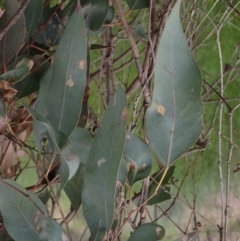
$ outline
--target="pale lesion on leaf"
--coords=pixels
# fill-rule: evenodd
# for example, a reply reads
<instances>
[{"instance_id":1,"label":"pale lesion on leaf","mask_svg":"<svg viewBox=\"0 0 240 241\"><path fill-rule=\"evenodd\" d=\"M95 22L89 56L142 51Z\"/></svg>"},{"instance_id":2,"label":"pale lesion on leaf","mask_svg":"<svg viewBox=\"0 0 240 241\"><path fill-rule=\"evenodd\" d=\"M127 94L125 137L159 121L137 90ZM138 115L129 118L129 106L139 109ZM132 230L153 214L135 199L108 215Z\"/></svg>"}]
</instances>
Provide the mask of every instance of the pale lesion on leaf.
<instances>
[{"instance_id":1,"label":"pale lesion on leaf","mask_svg":"<svg viewBox=\"0 0 240 241\"><path fill-rule=\"evenodd\" d=\"M125 107L122 112L121 117L121 119L126 120L127 118L127 108Z\"/></svg>"},{"instance_id":2,"label":"pale lesion on leaf","mask_svg":"<svg viewBox=\"0 0 240 241\"><path fill-rule=\"evenodd\" d=\"M79 62L78 67L79 65L79 69L84 69L85 65L85 60L83 59L82 58Z\"/></svg>"},{"instance_id":3,"label":"pale lesion on leaf","mask_svg":"<svg viewBox=\"0 0 240 241\"><path fill-rule=\"evenodd\" d=\"M160 227L157 227L156 230L156 234L158 238L160 238L160 234L162 230Z\"/></svg>"},{"instance_id":4,"label":"pale lesion on leaf","mask_svg":"<svg viewBox=\"0 0 240 241\"><path fill-rule=\"evenodd\" d=\"M98 167L102 166L100 165L106 162L106 159L102 158L98 160L97 163Z\"/></svg>"},{"instance_id":5,"label":"pale lesion on leaf","mask_svg":"<svg viewBox=\"0 0 240 241\"><path fill-rule=\"evenodd\" d=\"M72 75L69 75L69 77L66 82L66 86L67 85L70 87L74 86L74 82L72 78Z\"/></svg>"},{"instance_id":6,"label":"pale lesion on leaf","mask_svg":"<svg viewBox=\"0 0 240 241\"><path fill-rule=\"evenodd\" d=\"M157 112L162 115L164 116L165 114L165 110L166 110L163 105L159 104L157 106Z\"/></svg>"}]
</instances>

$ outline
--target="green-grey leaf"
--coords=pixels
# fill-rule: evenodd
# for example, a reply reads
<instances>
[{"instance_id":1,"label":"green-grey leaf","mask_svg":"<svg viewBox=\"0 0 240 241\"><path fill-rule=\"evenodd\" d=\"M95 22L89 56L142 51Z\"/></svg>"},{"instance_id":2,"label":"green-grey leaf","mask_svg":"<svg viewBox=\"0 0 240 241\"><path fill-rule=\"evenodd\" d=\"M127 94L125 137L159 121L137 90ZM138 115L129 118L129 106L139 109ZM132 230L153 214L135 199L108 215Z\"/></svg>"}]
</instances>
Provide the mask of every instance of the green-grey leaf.
<instances>
[{"instance_id":1,"label":"green-grey leaf","mask_svg":"<svg viewBox=\"0 0 240 241\"><path fill-rule=\"evenodd\" d=\"M153 241L160 240L164 237L165 233L165 231L163 227L157 224L153 223L145 223L137 228L133 233L128 240L129 241Z\"/></svg>"},{"instance_id":2,"label":"green-grey leaf","mask_svg":"<svg viewBox=\"0 0 240 241\"><path fill-rule=\"evenodd\" d=\"M169 194L170 190L170 188L165 186L166 185L170 182L169 181L173 175L175 167L176 166L171 166L168 170L166 174L156 195L147 202L147 205L150 205L162 202L167 200L171 198L171 195ZM161 180L163 174L163 170L161 173L158 172L152 175L152 181L149 187L148 192L148 198L150 198L152 196L156 189L160 180Z\"/></svg>"},{"instance_id":3,"label":"green-grey leaf","mask_svg":"<svg viewBox=\"0 0 240 241\"><path fill-rule=\"evenodd\" d=\"M40 224L41 231L39 235L39 240L44 241L68 241L68 239L64 232L63 232L62 228L54 219L50 217L47 217L41 221L41 226Z\"/></svg>"},{"instance_id":4,"label":"green-grey leaf","mask_svg":"<svg viewBox=\"0 0 240 241\"><path fill-rule=\"evenodd\" d=\"M86 17L85 21L86 23L86 27L88 31L95 31L99 30L102 25L103 24L105 19L108 12L108 0L92 0L90 5L87 1L84 5L83 3L83 8L84 16Z\"/></svg>"},{"instance_id":5,"label":"green-grey leaf","mask_svg":"<svg viewBox=\"0 0 240 241\"><path fill-rule=\"evenodd\" d=\"M173 241L197 241L198 239L199 234L199 230L192 232L187 234L182 237L178 238L175 240Z\"/></svg>"},{"instance_id":6,"label":"green-grey leaf","mask_svg":"<svg viewBox=\"0 0 240 241\"><path fill-rule=\"evenodd\" d=\"M78 169L73 177L69 180L64 188L64 190L68 197L71 203L72 207L76 210L78 210L80 206L82 201L81 199L82 191L84 180L84 164L80 163Z\"/></svg>"},{"instance_id":7,"label":"green-grey leaf","mask_svg":"<svg viewBox=\"0 0 240 241\"><path fill-rule=\"evenodd\" d=\"M18 92L16 96L19 99L27 96L39 90L40 82L40 80L42 76L46 71L49 68L50 64L47 60L46 62L46 58L40 55L36 55L32 57L32 59L34 62L34 64L30 74L25 77L24 79L19 82L13 84L13 88L17 90Z\"/></svg>"},{"instance_id":8,"label":"green-grey leaf","mask_svg":"<svg viewBox=\"0 0 240 241\"><path fill-rule=\"evenodd\" d=\"M84 185L83 187L82 196L82 204L83 212L84 216L89 228L91 235L91 240L96 241L102 241L104 236L106 232L106 225L101 218L98 213L97 207L96 207L93 198L94 200L94 197L89 195L89 194Z\"/></svg>"},{"instance_id":9,"label":"green-grey leaf","mask_svg":"<svg viewBox=\"0 0 240 241\"><path fill-rule=\"evenodd\" d=\"M118 188L118 186L123 187L125 184L127 176L127 167L126 158L125 160L124 156L122 156L118 172L117 177L117 182L118 180L117 186Z\"/></svg>"},{"instance_id":10,"label":"green-grey leaf","mask_svg":"<svg viewBox=\"0 0 240 241\"><path fill-rule=\"evenodd\" d=\"M134 33L139 37L145 40L149 41L149 39L148 35L145 30L142 24L137 24L137 25L133 30Z\"/></svg>"},{"instance_id":11,"label":"green-grey leaf","mask_svg":"<svg viewBox=\"0 0 240 241\"><path fill-rule=\"evenodd\" d=\"M5 63L9 61L11 57L13 57L17 52L21 46L24 40L25 34L25 19L24 14L21 14L20 18L18 18L17 22L14 24L4 36L2 40L0 42L0 68L2 68L4 64ZM20 6L17 0L5 0L5 4L6 10L1 18L0 25L0 31L7 25L10 20L14 15L16 13Z\"/></svg>"},{"instance_id":12,"label":"green-grey leaf","mask_svg":"<svg viewBox=\"0 0 240 241\"><path fill-rule=\"evenodd\" d=\"M152 161L153 163L152 155L151 151L148 145L139 137L135 135L130 132L127 132L126 137L126 139L124 151L124 155L127 162L128 168L128 176L127 176L129 184L132 186L135 182L141 180L145 178L150 174L152 167Z\"/></svg>"},{"instance_id":13,"label":"green-grey leaf","mask_svg":"<svg viewBox=\"0 0 240 241\"><path fill-rule=\"evenodd\" d=\"M0 195L0 210L3 217L3 222L8 232L12 238L18 241L34 240L38 240L39 235L38 232L38 228L41 222L47 215L47 210L43 204L36 195L23 189L20 185L15 182L11 180L6 180L0 179L0 193L3 195Z\"/></svg>"},{"instance_id":14,"label":"green-grey leaf","mask_svg":"<svg viewBox=\"0 0 240 241\"><path fill-rule=\"evenodd\" d=\"M88 158L89 153L92 145L93 143L93 137L91 133L87 130L82 128L75 128L73 132L69 138L71 143L78 154L79 157L81 162L85 164Z\"/></svg>"},{"instance_id":15,"label":"green-grey leaf","mask_svg":"<svg viewBox=\"0 0 240 241\"><path fill-rule=\"evenodd\" d=\"M202 131L202 121L201 117L203 113L203 106L200 95L201 87L201 77L199 69L190 52L187 41L182 29L179 13L181 1L178 0L173 9L167 21L161 37L156 60L153 95L152 102L146 113L145 120L145 129L150 145L161 162L166 166L170 165L194 144Z\"/></svg>"},{"instance_id":16,"label":"green-grey leaf","mask_svg":"<svg viewBox=\"0 0 240 241\"><path fill-rule=\"evenodd\" d=\"M34 119L44 126L48 133L56 149L61 161L60 170L60 191L66 185L67 181L71 179L77 171L80 161L77 154L74 149L69 140L64 133L58 131L54 129L48 120L47 120L30 107L25 104L21 102L26 109L32 116Z\"/></svg>"},{"instance_id":17,"label":"green-grey leaf","mask_svg":"<svg viewBox=\"0 0 240 241\"><path fill-rule=\"evenodd\" d=\"M85 174L84 185L86 186L86 190L89 194L93 202L99 216L103 222L107 231L111 228L114 216L115 202L115 195L117 176L124 146L125 137L126 117L127 113L126 104L126 98L122 89L120 87L110 102L104 116L101 128L99 130L94 140L85 169Z\"/></svg>"},{"instance_id":18,"label":"green-grey leaf","mask_svg":"<svg viewBox=\"0 0 240 241\"><path fill-rule=\"evenodd\" d=\"M55 128L68 136L72 133L78 122L80 116L84 91L86 83L87 59L87 41L85 31L85 26L83 16L79 2L76 9L76 10L68 21L60 41L55 57L53 65L53 70L50 87L49 88L47 102L47 108L48 112L46 117Z\"/></svg>"},{"instance_id":19,"label":"green-grey leaf","mask_svg":"<svg viewBox=\"0 0 240 241\"><path fill-rule=\"evenodd\" d=\"M147 8L149 8L150 4L150 1L148 0L126 0L128 5L131 10L137 10Z\"/></svg>"},{"instance_id":20,"label":"green-grey leaf","mask_svg":"<svg viewBox=\"0 0 240 241\"><path fill-rule=\"evenodd\" d=\"M29 74L29 73L32 68L34 63L33 60L31 60L27 58L24 58L16 65L15 69L12 70L5 73L0 76L0 81L3 80L15 83L20 81Z\"/></svg>"},{"instance_id":21,"label":"green-grey leaf","mask_svg":"<svg viewBox=\"0 0 240 241\"><path fill-rule=\"evenodd\" d=\"M47 113L47 108L46 104L47 94L50 84L50 82L53 70L52 66L51 65L41 79L40 84L40 88L37 99L34 109L37 113L43 117L45 117ZM34 137L35 143L39 152L40 154L42 150L42 140L43 136L47 131L43 124L42 124L34 119L33 122L33 127Z\"/></svg>"},{"instance_id":22,"label":"green-grey leaf","mask_svg":"<svg viewBox=\"0 0 240 241\"><path fill-rule=\"evenodd\" d=\"M106 25L112 22L114 17L114 7L112 6L108 6L108 11L102 27L96 31L88 31L87 36L88 34L88 37L99 34L106 30L109 27L107 26L103 26Z\"/></svg>"},{"instance_id":23,"label":"green-grey leaf","mask_svg":"<svg viewBox=\"0 0 240 241\"><path fill-rule=\"evenodd\" d=\"M26 20L27 36L29 38L31 37L35 30L38 25L39 22L42 14L43 4L44 0L40 0L36 1L30 1L27 7L24 12Z\"/></svg>"}]
</instances>

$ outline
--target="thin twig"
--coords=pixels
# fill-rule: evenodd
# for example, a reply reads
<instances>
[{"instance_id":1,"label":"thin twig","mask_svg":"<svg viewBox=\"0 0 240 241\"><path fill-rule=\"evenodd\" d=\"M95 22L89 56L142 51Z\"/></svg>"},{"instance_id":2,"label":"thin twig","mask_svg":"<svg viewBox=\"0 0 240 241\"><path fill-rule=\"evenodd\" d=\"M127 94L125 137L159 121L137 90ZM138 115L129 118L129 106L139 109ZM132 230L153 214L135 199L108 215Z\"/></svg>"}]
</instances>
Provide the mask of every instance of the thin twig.
<instances>
[{"instance_id":1,"label":"thin twig","mask_svg":"<svg viewBox=\"0 0 240 241\"><path fill-rule=\"evenodd\" d=\"M222 132L223 112L223 102L221 98L220 102L219 113L219 121L218 140L218 166L220 183L221 197L221 222L219 231L220 235L220 241L224 240L223 239L222 228L223 228L224 208L224 195L223 180L222 161ZM224 87L223 76L224 78L223 71L222 52L220 40L220 32L221 28L219 28L216 30L217 36L216 40L217 44L219 57L220 73L220 94L223 99L224 92L223 85ZM223 233L226 233L226 229L225 232Z\"/></svg>"}]
</instances>

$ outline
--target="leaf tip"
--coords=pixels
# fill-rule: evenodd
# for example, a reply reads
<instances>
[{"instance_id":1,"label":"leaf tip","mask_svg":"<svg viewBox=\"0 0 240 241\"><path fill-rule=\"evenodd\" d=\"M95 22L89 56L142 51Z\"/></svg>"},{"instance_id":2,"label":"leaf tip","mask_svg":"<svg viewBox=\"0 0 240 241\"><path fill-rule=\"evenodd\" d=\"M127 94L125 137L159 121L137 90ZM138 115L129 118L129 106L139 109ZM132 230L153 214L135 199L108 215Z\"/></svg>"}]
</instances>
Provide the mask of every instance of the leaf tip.
<instances>
[{"instance_id":1,"label":"leaf tip","mask_svg":"<svg viewBox=\"0 0 240 241\"><path fill-rule=\"evenodd\" d=\"M80 1L78 1L78 3L76 7L77 14L78 12L79 14L79 10L80 11L82 7L81 6Z\"/></svg>"}]
</instances>

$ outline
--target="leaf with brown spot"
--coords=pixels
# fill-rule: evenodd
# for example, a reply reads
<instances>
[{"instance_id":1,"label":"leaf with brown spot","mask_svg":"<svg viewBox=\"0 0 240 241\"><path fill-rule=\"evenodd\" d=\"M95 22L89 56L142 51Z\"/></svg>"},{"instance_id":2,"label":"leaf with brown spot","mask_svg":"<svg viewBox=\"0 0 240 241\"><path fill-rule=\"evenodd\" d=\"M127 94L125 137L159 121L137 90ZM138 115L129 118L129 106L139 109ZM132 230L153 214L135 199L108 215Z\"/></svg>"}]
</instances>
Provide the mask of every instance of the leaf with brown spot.
<instances>
[{"instance_id":1,"label":"leaf with brown spot","mask_svg":"<svg viewBox=\"0 0 240 241\"><path fill-rule=\"evenodd\" d=\"M172 10L166 22L163 32L162 32L156 57L152 103L148 108L145 115L145 129L149 144L163 165L169 166L189 149L196 142L202 131L202 126L203 104L201 98L201 87L202 81L200 71L189 49L187 40L182 29L180 15L181 0L178 0Z\"/></svg>"},{"instance_id":2,"label":"leaf with brown spot","mask_svg":"<svg viewBox=\"0 0 240 241\"><path fill-rule=\"evenodd\" d=\"M114 218L116 191L117 175L120 168L120 164L122 157L125 139L126 119L122 119L122 114L127 104L125 94L121 88L119 88L116 93L114 98L111 99L105 113L101 126L94 139L85 168L84 185L85 192L91 197L93 205L98 213L98 217L102 220L102 223L107 231L111 228ZM88 223L87 216L86 219Z\"/></svg>"},{"instance_id":3,"label":"leaf with brown spot","mask_svg":"<svg viewBox=\"0 0 240 241\"><path fill-rule=\"evenodd\" d=\"M165 108L160 104L158 104L157 107L157 112L162 115L166 114L165 113Z\"/></svg>"},{"instance_id":4,"label":"leaf with brown spot","mask_svg":"<svg viewBox=\"0 0 240 241\"><path fill-rule=\"evenodd\" d=\"M64 133L68 138L78 123L82 107L82 103L86 84L87 74L87 51L87 39L85 31L85 27L84 18L78 1L77 7L67 22L66 27L63 32L52 66L53 70L51 78L50 85L47 95L47 99L45 103L47 108L47 115L45 116L56 129Z\"/></svg>"},{"instance_id":5,"label":"leaf with brown spot","mask_svg":"<svg viewBox=\"0 0 240 241\"><path fill-rule=\"evenodd\" d=\"M134 231L128 240L129 241L153 241L160 240L164 237L165 233L165 231L163 227L162 226L155 223L146 223L140 226L136 229Z\"/></svg>"}]
</instances>

